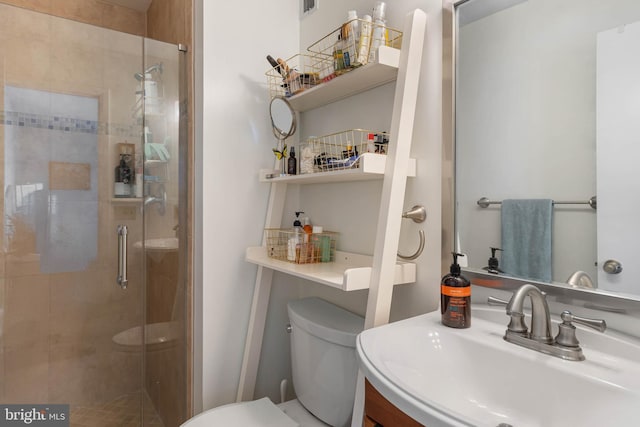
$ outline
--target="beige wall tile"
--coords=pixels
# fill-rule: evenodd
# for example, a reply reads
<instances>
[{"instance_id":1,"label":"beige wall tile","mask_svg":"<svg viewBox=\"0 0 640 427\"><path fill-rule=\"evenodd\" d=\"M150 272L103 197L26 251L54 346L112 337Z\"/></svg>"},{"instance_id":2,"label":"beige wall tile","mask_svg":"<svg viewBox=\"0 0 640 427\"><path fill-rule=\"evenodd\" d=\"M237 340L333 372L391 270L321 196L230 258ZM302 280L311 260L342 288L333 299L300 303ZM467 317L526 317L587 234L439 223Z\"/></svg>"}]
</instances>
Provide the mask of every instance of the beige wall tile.
<instances>
[{"instance_id":1,"label":"beige wall tile","mask_svg":"<svg viewBox=\"0 0 640 427\"><path fill-rule=\"evenodd\" d=\"M152 2L147 12L147 36L154 39L176 44L184 41L181 40L184 18L184 10L178 6L182 4L182 0L157 0Z\"/></svg>"},{"instance_id":2,"label":"beige wall tile","mask_svg":"<svg viewBox=\"0 0 640 427\"><path fill-rule=\"evenodd\" d=\"M104 40L109 32L99 27L85 23L67 19L60 19L47 16L50 21L50 36L53 41L58 44L65 45L69 48L75 44L81 44L88 47L100 50L104 48ZM99 51L95 53L98 55Z\"/></svg>"},{"instance_id":3,"label":"beige wall tile","mask_svg":"<svg viewBox=\"0 0 640 427\"><path fill-rule=\"evenodd\" d=\"M143 36L145 33L146 17L144 13L117 5L102 3L102 27L138 35Z\"/></svg>"},{"instance_id":4,"label":"beige wall tile","mask_svg":"<svg viewBox=\"0 0 640 427\"><path fill-rule=\"evenodd\" d=\"M0 251L0 304L0 308L4 306L4 291L5 271L6 271L5 266L5 261L6 255L4 251ZM0 233L1 236L2 234L3 237L3 233Z\"/></svg>"},{"instance_id":5,"label":"beige wall tile","mask_svg":"<svg viewBox=\"0 0 640 427\"><path fill-rule=\"evenodd\" d=\"M56 0L2 0L2 3L15 6L32 10L44 13L49 13L51 6L51 2Z\"/></svg>"},{"instance_id":6,"label":"beige wall tile","mask_svg":"<svg viewBox=\"0 0 640 427\"><path fill-rule=\"evenodd\" d=\"M146 18L144 14L138 11L120 6L111 5L97 0L0 0L1 3L31 10L84 23L138 35L145 35L145 22Z\"/></svg>"},{"instance_id":7,"label":"beige wall tile","mask_svg":"<svg viewBox=\"0 0 640 427\"><path fill-rule=\"evenodd\" d=\"M32 88L35 89L46 90L49 88L50 76L50 43L48 40L28 39L18 38L12 38L6 47L5 52L5 84Z\"/></svg>"},{"instance_id":8,"label":"beige wall tile","mask_svg":"<svg viewBox=\"0 0 640 427\"><path fill-rule=\"evenodd\" d=\"M48 380L49 363L48 358L49 353L48 342L46 340L26 346L14 347L5 348L5 373L4 384L5 394L3 402L8 404L17 403L33 402L34 403L47 402L49 397L49 390L47 386Z\"/></svg>"},{"instance_id":9,"label":"beige wall tile","mask_svg":"<svg viewBox=\"0 0 640 427\"><path fill-rule=\"evenodd\" d=\"M49 326L49 279L46 275L6 279L6 294L4 318L4 341L5 349L12 348L20 348L44 342L48 344Z\"/></svg>"},{"instance_id":10,"label":"beige wall tile","mask_svg":"<svg viewBox=\"0 0 640 427\"><path fill-rule=\"evenodd\" d=\"M103 66L102 57L98 51L97 53L95 48L78 43L65 45L53 44L51 47L51 56L50 71L52 82L72 82L78 88L78 92L82 93L93 92L95 88L99 88L103 86Z\"/></svg>"},{"instance_id":11,"label":"beige wall tile","mask_svg":"<svg viewBox=\"0 0 640 427\"><path fill-rule=\"evenodd\" d=\"M50 36L50 28L51 20L50 16L44 13L34 13L33 10L27 10L11 6L1 5L0 10L4 19L2 31L7 37L35 39L42 40L48 40Z\"/></svg>"},{"instance_id":12,"label":"beige wall tile","mask_svg":"<svg viewBox=\"0 0 640 427\"><path fill-rule=\"evenodd\" d=\"M27 276L37 276L41 275L40 266L40 258L39 254L29 252L29 250L26 250L22 253L18 252L14 253L5 253L5 274L7 279L19 278ZM21 235L18 240L23 241L24 239Z\"/></svg>"},{"instance_id":13,"label":"beige wall tile","mask_svg":"<svg viewBox=\"0 0 640 427\"><path fill-rule=\"evenodd\" d=\"M98 26L100 26L102 22L102 4L95 0L85 0L81 1L75 0L54 0L51 5L50 14L56 16L74 20Z\"/></svg>"},{"instance_id":14,"label":"beige wall tile","mask_svg":"<svg viewBox=\"0 0 640 427\"><path fill-rule=\"evenodd\" d=\"M53 162L49 162L49 188L52 190L91 190L91 165L87 163Z\"/></svg>"}]
</instances>

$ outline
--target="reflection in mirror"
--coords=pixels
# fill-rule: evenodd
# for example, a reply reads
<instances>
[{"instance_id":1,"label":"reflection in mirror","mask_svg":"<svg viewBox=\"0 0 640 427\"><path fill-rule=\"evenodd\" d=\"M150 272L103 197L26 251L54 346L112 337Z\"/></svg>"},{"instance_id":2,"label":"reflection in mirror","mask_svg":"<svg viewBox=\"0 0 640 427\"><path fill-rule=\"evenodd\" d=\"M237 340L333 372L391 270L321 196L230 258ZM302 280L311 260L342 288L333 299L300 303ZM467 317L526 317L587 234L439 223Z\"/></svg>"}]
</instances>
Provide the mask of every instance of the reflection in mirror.
<instances>
[{"instance_id":1,"label":"reflection in mirror","mask_svg":"<svg viewBox=\"0 0 640 427\"><path fill-rule=\"evenodd\" d=\"M600 290L640 295L640 254L635 241L640 232L637 213L640 209L640 180L633 176L638 157L640 128L637 112L640 106L640 0L587 1L567 0L560 4L555 0L469 0L456 6L457 25L455 111L456 177L456 250L467 254L469 270L487 274L488 267L495 265L490 248L501 248L496 257L504 275L554 283L566 287L596 287ZM499 202L482 207L477 202L483 197ZM588 202L597 194L597 210ZM602 268L616 262L620 269Z\"/></svg>"}]
</instances>

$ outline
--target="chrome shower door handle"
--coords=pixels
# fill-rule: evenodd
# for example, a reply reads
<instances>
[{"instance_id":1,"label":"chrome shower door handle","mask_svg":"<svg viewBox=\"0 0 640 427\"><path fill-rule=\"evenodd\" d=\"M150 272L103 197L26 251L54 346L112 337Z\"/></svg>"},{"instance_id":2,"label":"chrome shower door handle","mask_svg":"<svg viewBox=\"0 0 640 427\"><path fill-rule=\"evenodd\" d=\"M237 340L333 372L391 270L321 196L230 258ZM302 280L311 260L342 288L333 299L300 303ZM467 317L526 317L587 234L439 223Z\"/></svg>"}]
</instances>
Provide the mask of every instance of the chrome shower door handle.
<instances>
[{"instance_id":1,"label":"chrome shower door handle","mask_svg":"<svg viewBox=\"0 0 640 427\"><path fill-rule=\"evenodd\" d=\"M128 281L127 276L127 236L128 230L126 225L118 225L117 229L118 239L118 271L117 282L119 286L123 289L127 288Z\"/></svg>"}]
</instances>

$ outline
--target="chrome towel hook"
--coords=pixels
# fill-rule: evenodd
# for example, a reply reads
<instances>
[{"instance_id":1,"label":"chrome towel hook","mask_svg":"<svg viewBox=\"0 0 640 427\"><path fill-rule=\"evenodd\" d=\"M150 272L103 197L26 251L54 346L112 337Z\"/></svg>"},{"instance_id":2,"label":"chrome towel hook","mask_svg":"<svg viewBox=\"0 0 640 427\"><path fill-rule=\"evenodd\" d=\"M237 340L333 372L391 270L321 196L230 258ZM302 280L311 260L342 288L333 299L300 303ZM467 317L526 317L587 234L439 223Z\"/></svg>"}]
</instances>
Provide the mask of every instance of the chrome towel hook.
<instances>
[{"instance_id":1,"label":"chrome towel hook","mask_svg":"<svg viewBox=\"0 0 640 427\"><path fill-rule=\"evenodd\" d=\"M408 218L412 220L416 223L421 223L425 221L427 216L425 206L416 205L408 211L403 213L402 216L404 218ZM425 245L425 234L423 230L419 230L419 245L417 250L411 255L407 256L397 253L397 256L402 259L408 261L417 259L422 253L424 249Z\"/></svg>"},{"instance_id":2,"label":"chrome towel hook","mask_svg":"<svg viewBox=\"0 0 640 427\"><path fill-rule=\"evenodd\" d=\"M403 218L407 218L411 219L416 223L420 223L424 222L427 216L425 206L417 205L412 207L409 211L404 212L402 215Z\"/></svg>"}]
</instances>

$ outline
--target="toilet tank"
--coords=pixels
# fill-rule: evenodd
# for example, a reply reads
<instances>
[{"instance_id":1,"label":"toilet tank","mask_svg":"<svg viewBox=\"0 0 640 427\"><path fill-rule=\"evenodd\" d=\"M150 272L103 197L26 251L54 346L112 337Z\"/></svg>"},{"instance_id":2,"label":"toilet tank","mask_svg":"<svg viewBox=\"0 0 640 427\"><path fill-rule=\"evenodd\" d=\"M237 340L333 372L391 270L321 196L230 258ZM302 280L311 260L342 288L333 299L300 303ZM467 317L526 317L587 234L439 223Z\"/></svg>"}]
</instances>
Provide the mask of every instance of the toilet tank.
<instances>
[{"instance_id":1,"label":"toilet tank","mask_svg":"<svg viewBox=\"0 0 640 427\"><path fill-rule=\"evenodd\" d=\"M291 345L292 372L294 388L298 399L303 406L317 418L334 427L341 427L350 425L356 387L358 368L355 350L356 336L364 329L364 318L345 310L319 298L312 297L289 302L288 313L292 328Z\"/></svg>"}]
</instances>

